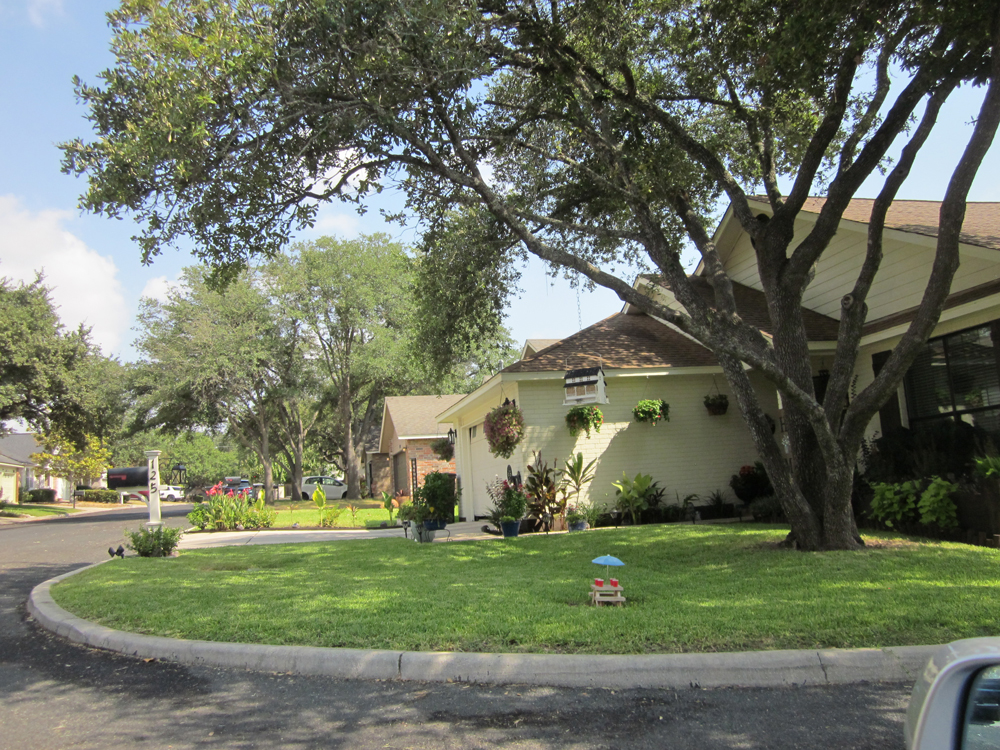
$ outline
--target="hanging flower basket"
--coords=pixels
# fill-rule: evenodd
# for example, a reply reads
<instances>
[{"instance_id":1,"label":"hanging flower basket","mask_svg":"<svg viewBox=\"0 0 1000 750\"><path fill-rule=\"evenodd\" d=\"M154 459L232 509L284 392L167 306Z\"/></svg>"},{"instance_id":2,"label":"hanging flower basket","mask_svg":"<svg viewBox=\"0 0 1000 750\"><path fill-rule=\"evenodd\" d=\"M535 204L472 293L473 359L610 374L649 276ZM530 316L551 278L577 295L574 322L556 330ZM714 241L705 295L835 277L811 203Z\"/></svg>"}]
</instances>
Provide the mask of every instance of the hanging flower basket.
<instances>
[{"instance_id":1,"label":"hanging flower basket","mask_svg":"<svg viewBox=\"0 0 1000 750\"><path fill-rule=\"evenodd\" d=\"M601 411L597 406L588 405L586 406L576 406L571 408L566 415L566 423L572 436L575 437L581 432L585 432L588 439L592 430L598 433L603 422L603 415Z\"/></svg>"},{"instance_id":2,"label":"hanging flower basket","mask_svg":"<svg viewBox=\"0 0 1000 750\"><path fill-rule=\"evenodd\" d=\"M711 394L704 397L704 404L709 414L714 416L723 415L727 412L729 403L727 394Z\"/></svg>"},{"instance_id":3,"label":"hanging flower basket","mask_svg":"<svg viewBox=\"0 0 1000 750\"><path fill-rule=\"evenodd\" d=\"M488 413L484 421L484 431L490 451L494 456L506 459L510 457L523 438L524 426L523 414L514 401L507 400Z\"/></svg>"},{"instance_id":4,"label":"hanging flower basket","mask_svg":"<svg viewBox=\"0 0 1000 750\"><path fill-rule=\"evenodd\" d=\"M653 399L645 399L639 401L633 409L633 416L636 422L646 422L655 425L661 419L669 422L669 404L663 400Z\"/></svg>"}]
</instances>

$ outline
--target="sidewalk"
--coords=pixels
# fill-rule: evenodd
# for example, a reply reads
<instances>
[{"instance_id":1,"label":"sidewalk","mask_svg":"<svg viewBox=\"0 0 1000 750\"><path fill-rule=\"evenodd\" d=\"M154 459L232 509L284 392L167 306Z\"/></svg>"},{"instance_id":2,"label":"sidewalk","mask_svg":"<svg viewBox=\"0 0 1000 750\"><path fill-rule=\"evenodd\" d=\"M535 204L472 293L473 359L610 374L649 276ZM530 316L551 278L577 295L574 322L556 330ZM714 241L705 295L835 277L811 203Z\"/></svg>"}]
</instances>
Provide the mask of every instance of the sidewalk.
<instances>
[{"instance_id":1,"label":"sidewalk","mask_svg":"<svg viewBox=\"0 0 1000 750\"><path fill-rule=\"evenodd\" d=\"M51 586L92 566L43 582L32 591L27 609L40 625L73 642L126 655L192 665L327 676L336 678L508 684L609 689L658 688L782 687L880 682L909 683L914 681L939 646L915 646L874 649L840 649L767 651L730 653L634 655L575 655L389 651L229 643L173 639L118 631L79 618L60 608L51 597ZM304 529L187 534L179 547L188 550L220 546L349 540L404 536L401 529ZM482 531L483 522L464 522L450 525L451 537L439 534L434 543L496 538Z\"/></svg>"},{"instance_id":2,"label":"sidewalk","mask_svg":"<svg viewBox=\"0 0 1000 750\"><path fill-rule=\"evenodd\" d=\"M334 541L395 537L404 537L403 528L375 529L328 529L306 528L304 529L273 529L238 531L200 532L187 534L181 539L178 549L182 550L229 546ZM451 541L463 541L496 537L481 531L485 522L462 522L450 524L445 532L436 532L435 543Z\"/></svg>"}]
</instances>

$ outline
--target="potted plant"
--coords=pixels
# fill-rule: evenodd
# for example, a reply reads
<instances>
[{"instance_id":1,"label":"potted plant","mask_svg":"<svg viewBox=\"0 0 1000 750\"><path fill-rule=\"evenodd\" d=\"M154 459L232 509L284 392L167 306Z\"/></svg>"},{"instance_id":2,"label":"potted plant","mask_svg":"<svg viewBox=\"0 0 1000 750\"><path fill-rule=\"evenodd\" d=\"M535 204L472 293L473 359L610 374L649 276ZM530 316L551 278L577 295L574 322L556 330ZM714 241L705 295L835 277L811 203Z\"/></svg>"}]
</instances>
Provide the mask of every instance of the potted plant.
<instances>
[{"instance_id":1,"label":"potted plant","mask_svg":"<svg viewBox=\"0 0 1000 750\"><path fill-rule=\"evenodd\" d=\"M493 455L504 459L509 458L523 438L524 426L523 414L514 401L508 399L487 414L484 420L484 433L490 450Z\"/></svg>"},{"instance_id":2,"label":"potted plant","mask_svg":"<svg viewBox=\"0 0 1000 750\"><path fill-rule=\"evenodd\" d=\"M442 462L451 462L454 457L454 446L449 439L446 437L432 441L429 447Z\"/></svg>"},{"instance_id":3,"label":"potted plant","mask_svg":"<svg viewBox=\"0 0 1000 750\"><path fill-rule=\"evenodd\" d=\"M705 406L709 414L714 416L723 415L727 412L729 403L727 394L715 393L717 394L710 394L705 396L704 401Z\"/></svg>"},{"instance_id":4,"label":"potted plant","mask_svg":"<svg viewBox=\"0 0 1000 750\"><path fill-rule=\"evenodd\" d=\"M520 521L512 516L503 516L501 519L501 525L502 533L504 538L517 537L519 534Z\"/></svg>"},{"instance_id":5,"label":"potted plant","mask_svg":"<svg viewBox=\"0 0 1000 750\"><path fill-rule=\"evenodd\" d=\"M762 462L757 461L754 465L743 465L737 474L731 475L730 486L734 493L743 503L747 504L760 497L772 495L774 491Z\"/></svg>"},{"instance_id":6,"label":"potted plant","mask_svg":"<svg viewBox=\"0 0 1000 750\"><path fill-rule=\"evenodd\" d=\"M521 518L523 517L527 507L527 498L522 490L504 481L501 486L497 511L500 516L502 533L504 537L514 537L518 536Z\"/></svg>"},{"instance_id":7,"label":"potted plant","mask_svg":"<svg viewBox=\"0 0 1000 750\"><path fill-rule=\"evenodd\" d=\"M633 409L633 416L636 422L645 422L654 425L661 419L669 422L669 404L663 400L657 399L645 399L639 401Z\"/></svg>"},{"instance_id":8,"label":"potted plant","mask_svg":"<svg viewBox=\"0 0 1000 750\"><path fill-rule=\"evenodd\" d=\"M455 475L438 472L431 472L425 476L424 485L414 491L415 503L418 497L427 510L423 523L424 527L430 530L444 529L447 524L454 521L455 495Z\"/></svg>"},{"instance_id":9,"label":"potted plant","mask_svg":"<svg viewBox=\"0 0 1000 750\"><path fill-rule=\"evenodd\" d=\"M559 477L554 467L550 467L543 459L539 452L534 452L533 463L527 466L527 477L523 486L524 493L527 499L527 516L536 520L536 529L543 526L550 530L564 530L564 517L567 498L564 491L565 485Z\"/></svg>"},{"instance_id":10,"label":"potted plant","mask_svg":"<svg viewBox=\"0 0 1000 750\"><path fill-rule=\"evenodd\" d=\"M566 519L569 531L572 532L585 530L587 526L587 516L575 508L571 508L567 514Z\"/></svg>"},{"instance_id":11,"label":"potted plant","mask_svg":"<svg viewBox=\"0 0 1000 750\"><path fill-rule=\"evenodd\" d=\"M429 516L430 512L427 506L420 497L417 491L414 491L412 502L406 503L399 509L398 516L404 526L412 531L414 539L418 542L423 543L433 541L435 531L424 527L424 522Z\"/></svg>"},{"instance_id":12,"label":"potted plant","mask_svg":"<svg viewBox=\"0 0 1000 750\"><path fill-rule=\"evenodd\" d=\"M601 411L597 406L591 405L581 405L572 407L566 414L565 420L572 436L576 437L581 431L586 433L587 438L589 439L591 431L600 432L600 428L603 423L603 415Z\"/></svg>"}]
</instances>

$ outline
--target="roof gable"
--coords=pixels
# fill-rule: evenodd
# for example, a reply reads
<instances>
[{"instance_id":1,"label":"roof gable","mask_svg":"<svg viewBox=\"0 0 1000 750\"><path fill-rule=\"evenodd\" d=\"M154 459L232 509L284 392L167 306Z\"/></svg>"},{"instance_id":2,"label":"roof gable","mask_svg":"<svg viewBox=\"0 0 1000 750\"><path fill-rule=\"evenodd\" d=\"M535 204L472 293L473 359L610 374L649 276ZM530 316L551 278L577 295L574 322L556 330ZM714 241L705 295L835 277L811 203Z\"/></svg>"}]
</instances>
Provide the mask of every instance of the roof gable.
<instances>
[{"instance_id":1,"label":"roof gable","mask_svg":"<svg viewBox=\"0 0 1000 750\"><path fill-rule=\"evenodd\" d=\"M554 344L526 359L521 360L500 371L506 373L555 372L602 366L611 369L624 369L717 366L717 361L709 350L672 328L646 315L629 315L617 313Z\"/></svg>"},{"instance_id":2,"label":"roof gable","mask_svg":"<svg viewBox=\"0 0 1000 750\"><path fill-rule=\"evenodd\" d=\"M33 433L14 433L0 437L0 453L18 463L25 466L35 466L34 462L30 459L31 454L41 451L41 446Z\"/></svg>"},{"instance_id":3,"label":"roof gable","mask_svg":"<svg viewBox=\"0 0 1000 750\"><path fill-rule=\"evenodd\" d=\"M446 436L449 425L437 422L437 416L463 398L465 394L450 394L448 395L437 395L390 397L385 398L384 420L388 417L397 437L401 439L435 436ZM385 450L387 437L383 426L382 449Z\"/></svg>"}]
</instances>

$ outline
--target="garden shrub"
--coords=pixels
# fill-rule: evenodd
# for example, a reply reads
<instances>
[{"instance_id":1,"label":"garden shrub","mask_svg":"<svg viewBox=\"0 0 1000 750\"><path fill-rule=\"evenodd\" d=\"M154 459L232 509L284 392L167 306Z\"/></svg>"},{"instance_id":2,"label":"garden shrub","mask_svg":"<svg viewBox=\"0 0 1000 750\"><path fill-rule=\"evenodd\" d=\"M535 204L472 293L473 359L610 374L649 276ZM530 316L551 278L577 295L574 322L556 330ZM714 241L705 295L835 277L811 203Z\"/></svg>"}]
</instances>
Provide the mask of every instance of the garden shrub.
<instances>
[{"instance_id":1,"label":"garden shrub","mask_svg":"<svg viewBox=\"0 0 1000 750\"><path fill-rule=\"evenodd\" d=\"M766 523L783 523L787 520L783 509L777 497L773 494L754 499L749 505L749 509L754 521Z\"/></svg>"},{"instance_id":2,"label":"garden shrub","mask_svg":"<svg viewBox=\"0 0 1000 750\"><path fill-rule=\"evenodd\" d=\"M445 521L449 523L454 523L456 495L455 491L456 479L454 474L438 472L432 472L425 476L423 485L414 492L415 497L418 495L428 507L429 519Z\"/></svg>"},{"instance_id":3,"label":"garden shrub","mask_svg":"<svg viewBox=\"0 0 1000 750\"><path fill-rule=\"evenodd\" d=\"M56 500L56 492L54 489L46 488L39 488L28 490L26 496L26 501L36 503L54 503Z\"/></svg>"},{"instance_id":4,"label":"garden shrub","mask_svg":"<svg viewBox=\"0 0 1000 750\"><path fill-rule=\"evenodd\" d=\"M916 522L917 518L917 500L919 492L919 482L913 480L902 483L873 483L872 488L874 493L871 508L872 516L878 521L884 524L889 528Z\"/></svg>"},{"instance_id":5,"label":"garden shrub","mask_svg":"<svg viewBox=\"0 0 1000 750\"><path fill-rule=\"evenodd\" d=\"M927 526L934 526L944 531L952 531L958 528L957 507L951 495L958 490L958 485L934 475L921 495L918 507L920 514L920 522Z\"/></svg>"},{"instance_id":6,"label":"garden shrub","mask_svg":"<svg viewBox=\"0 0 1000 750\"><path fill-rule=\"evenodd\" d=\"M872 516L890 528L911 526L917 524L945 531L955 531L958 527L957 508L952 496L958 489L958 485L938 476L923 481L915 480L899 483L873 483Z\"/></svg>"},{"instance_id":7,"label":"garden shrub","mask_svg":"<svg viewBox=\"0 0 1000 750\"><path fill-rule=\"evenodd\" d=\"M170 555L176 548L183 533L181 529L162 526L153 530L143 527L136 531L125 531L127 541L126 546L142 557L165 557Z\"/></svg>"},{"instance_id":8,"label":"garden shrub","mask_svg":"<svg viewBox=\"0 0 1000 750\"><path fill-rule=\"evenodd\" d=\"M108 503L119 503L119 494L116 490L98 489L83 490L82 499L89 502Z\"/></svg>"}]
</instances>

